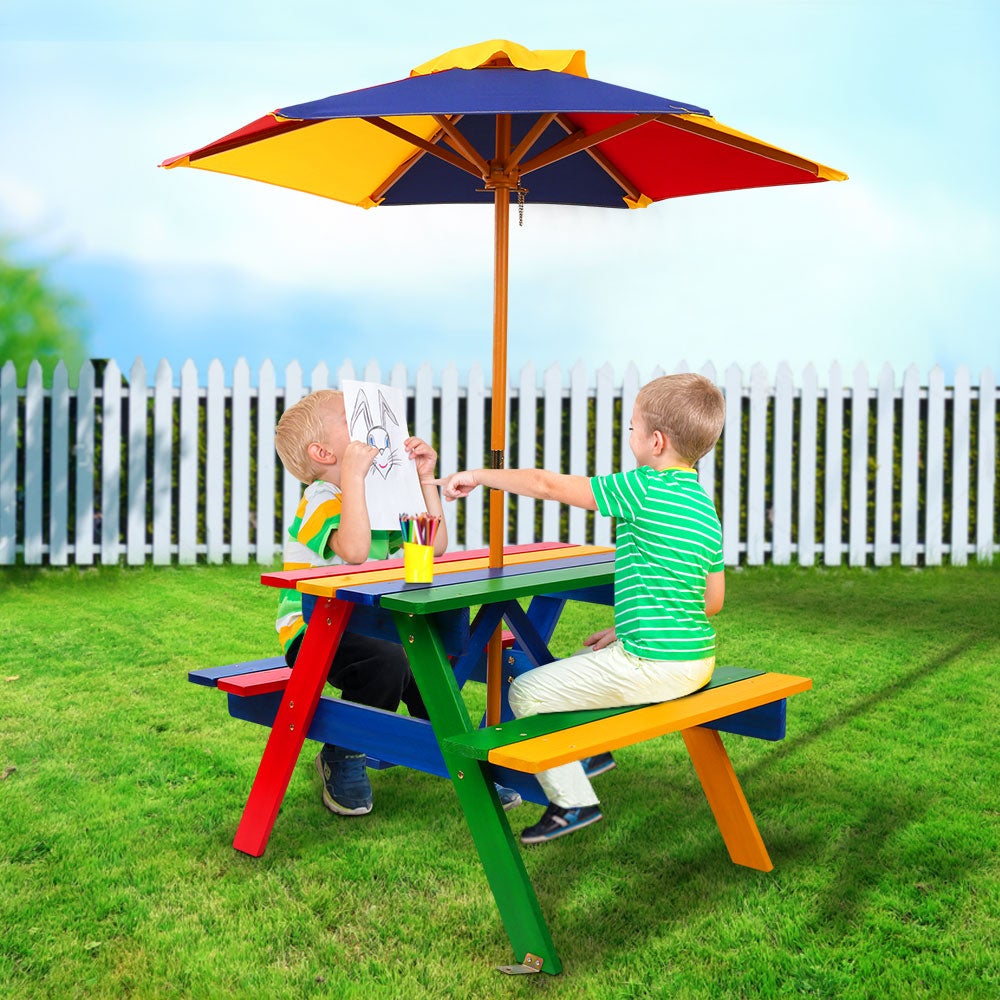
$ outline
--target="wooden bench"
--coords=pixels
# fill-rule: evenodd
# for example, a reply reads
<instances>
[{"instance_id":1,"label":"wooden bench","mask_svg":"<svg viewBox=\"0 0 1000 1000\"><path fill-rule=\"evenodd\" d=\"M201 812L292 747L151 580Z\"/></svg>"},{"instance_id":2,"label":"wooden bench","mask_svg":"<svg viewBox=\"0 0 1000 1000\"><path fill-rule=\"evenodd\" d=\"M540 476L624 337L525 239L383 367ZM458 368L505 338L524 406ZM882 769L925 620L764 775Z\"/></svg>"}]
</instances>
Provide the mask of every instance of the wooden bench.
<instances>
[{"instance_id":1,"label":"wooden bench","mask_svg":"<svg viewBox=\"0 0 1000 1000\"><path fill-rule=\"evenodd\" d=\"M417 768L447 778L448 772L430 724L425 721L354 704L333 696L322 696L306 737L319 742L364 747L375 734L379 737L380 755L368 755L369 768L382 769L399 765ZM199 685L216 688L228 695L228 709L231 717L268 727L272 726L292 671L281 656L188 671L188 681ZM513 782L526 800L542 803L546 801L535 780ZM502 634L503 648L508 649L516 642L513 634L505 630Z\"/></svg>"},{"instance_id":2,"label":"wooden bench","mask_svg":"<svg viewBox=\"0 0 1000 1000\"><path fill-rule=\"evenodd\" d=\"M568 762L611 751L680 731L733 863L767 872L773 867L718 732L727 732L770 741L782 740L786 732L786 698L812 688L809 678L733 667L717 667L709 685L694 694L671 701L645 706L537 715L453 736L442 741L445 749L458 756L528 775ZM369 767L412 766L446 778L449 772L428 722L357 706L334 697L322 697L306 738L362 746L377 725L382 751L379 757L369 757ZM188 680L228 693L231 716L270 727L291 672L281 656L191 671ZM534 782L527 784L501 772L497 777L510 782L530 801L545 802Z\"/></svg>"},{"instance_id":3,"label":"wooden bench","mask_svg":"<svg viewBox=\"0 0 1000 1000\"><path fill-rule=\"evenodd\" d=\"M451 737L444 741L445 750L463 757L534 774L556 766L604 752L612 751L669 733L680 732L733 862L767 872L773 867L718 732L735 732L770 741L784 738L786 698L813 687L810 678L730 667L719 667L708 686L686 697L646 706L537 715Z\"/></svg>"}]
</instances>

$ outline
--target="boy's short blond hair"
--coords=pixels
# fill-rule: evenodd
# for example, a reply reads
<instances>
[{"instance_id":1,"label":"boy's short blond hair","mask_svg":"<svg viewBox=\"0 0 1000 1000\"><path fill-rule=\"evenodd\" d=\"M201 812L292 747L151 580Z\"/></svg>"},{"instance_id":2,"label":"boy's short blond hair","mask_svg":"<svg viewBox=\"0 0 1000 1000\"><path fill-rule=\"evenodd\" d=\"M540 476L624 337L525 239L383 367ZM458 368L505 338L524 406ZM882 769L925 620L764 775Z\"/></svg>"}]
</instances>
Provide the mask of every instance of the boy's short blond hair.
<instances>
[{"instance_id":1,"label":"boy's short blond hair","mask_svg":"<svg viewBox=\"0 0 1000 1000\"><path fill-rule=\"evenodd\" d=\"M642 387L636 397L636 403L650 431L658 430L669 438L674 451L686 462L692 466L715 445L722 431L725 420L725 399L719 388L706 377L691 372L656 378Z\"/></svg>"},{"instance_id":2,"label":"boy's short blond hair","mask_svg":"<svg viewBox=\"0 0 1000 1000\"><path fill-rule=\"evenodd\" d=\"M340 390L319 389L310 393L285 410L278 422L275 433L275 448L284 467L302 483L309 484L320 478L323 470L312 461L308 453L309 444L323 442L327 436L327 424L330 419L336 419L338 413L344 413L343 394ZM330 405L339 400L341 404L339 410Z\"/></svg>"}]
</instances>

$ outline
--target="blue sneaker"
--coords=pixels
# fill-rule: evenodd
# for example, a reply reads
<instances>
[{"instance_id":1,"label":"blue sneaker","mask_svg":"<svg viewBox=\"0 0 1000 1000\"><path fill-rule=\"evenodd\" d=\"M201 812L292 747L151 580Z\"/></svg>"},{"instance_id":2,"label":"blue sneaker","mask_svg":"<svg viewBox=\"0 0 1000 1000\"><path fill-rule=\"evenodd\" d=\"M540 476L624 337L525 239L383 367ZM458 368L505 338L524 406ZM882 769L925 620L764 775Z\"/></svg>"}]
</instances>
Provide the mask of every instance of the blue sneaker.
<instances>
[{"instance_id":1,"label":"blue sneaker","mask_svg":"<svg viewBox=\"0 0 1000 1000\"><path fill-rule=\"evenodd\" d=\"M604 773L613 769L618 765L610 752L606 752L586 758L581 761L583 765L586 776L591 778Z\"/></svg>"},{"instance_id":2,"label":"blue sneaker","mask_svg":"<svg viewBox=\"0 0 1000 1000\"><path fill-rule=\"evenodd\" d=\"M322 800L325 807L336 814L346 816L364 815L371 811L373 803L371 786L367 772L367 755L325 743L314 761L323 782Z\"/></svg>"},{"instance_id":3,"label":"blue sneaker","mask_svg":"<svg viewBox=\"0 0 1000 1000\"><path fill-rule=\"evenodd\" d=\"M515 790L498 784L494 785L501 804L504 811L508 811L521 805L523 801L521 795Z\"/></svg>"},{"instance_id":4,"label":"blue sneaker","mask_svg":"<svg viewBox=\"0 0 1000 1000\"><path fill-rule=\"evenodd\" d=\"M534 844L551 840L597 822L604 817L598 805L563 808L550 803L540 819L536 824L523 830L520 839L522 844Z\"/></svg>"}]
</instances>

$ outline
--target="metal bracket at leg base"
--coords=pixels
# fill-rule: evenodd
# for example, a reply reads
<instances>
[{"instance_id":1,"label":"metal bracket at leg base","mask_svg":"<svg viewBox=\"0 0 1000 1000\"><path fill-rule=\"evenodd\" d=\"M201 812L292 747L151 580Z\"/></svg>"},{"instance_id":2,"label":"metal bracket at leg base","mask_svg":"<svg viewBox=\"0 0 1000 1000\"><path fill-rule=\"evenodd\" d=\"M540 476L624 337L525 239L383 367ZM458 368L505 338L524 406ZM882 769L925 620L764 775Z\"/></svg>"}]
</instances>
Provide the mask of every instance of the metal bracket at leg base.
<instances>
[{"instance_id":1,"label":"metal bracket at leg base","mask_svg":"<svg viewBox=\"0 0 1000 1000\"><path fill-rule=\"evenodd\" d=\"M543 958L530 953L526 953L523 963L516 965L499 966L497 970L509 975L532 974L542 972Z\"/></svg>"}]
</instances>

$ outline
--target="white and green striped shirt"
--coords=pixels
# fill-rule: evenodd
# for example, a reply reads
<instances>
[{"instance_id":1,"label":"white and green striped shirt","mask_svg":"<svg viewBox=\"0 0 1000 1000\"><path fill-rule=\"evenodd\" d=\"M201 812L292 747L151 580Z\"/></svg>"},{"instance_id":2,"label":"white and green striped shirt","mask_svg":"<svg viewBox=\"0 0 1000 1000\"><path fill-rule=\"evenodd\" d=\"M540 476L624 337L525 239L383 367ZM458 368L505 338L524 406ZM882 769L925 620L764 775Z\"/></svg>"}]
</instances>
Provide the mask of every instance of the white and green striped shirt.
<instances>
[{"instance_id":1,"label":"white and green striped shirt","mask_svg":"<svg viewBox=\"0 0 1000 1000\"><path fill-rule=\"evenodd\" d=\"M617 637L628 652L647 659L692 660L714 655L715 633L704 611L706 575L723 569L721 525L713 503L699 483L695 470L675 468L660 471L644 466L632 471L590 479L599 513L616 518L615 595L615 624Z\"/></svg>"},{"instance_id":2,"label":"white and green striped shirt","mask_svg":"<svg viewBox=\"0 0 1000 1000\"><path fill-rule=\"evenodd\" d=\"M283 567L285 571L338 564L343 561L337 557L330 546L331 537L340 525L342 498L340 488L324 481L316 481L305 488L285 540ZM279 605L276 628L282 648L286 653L293 640L306 628L302 612L302 595L295 587L283 589L279 592ZM402 546L402 536L400 532L372 530L369 560L383 560Z\"/></svg>"}]
</instances>

